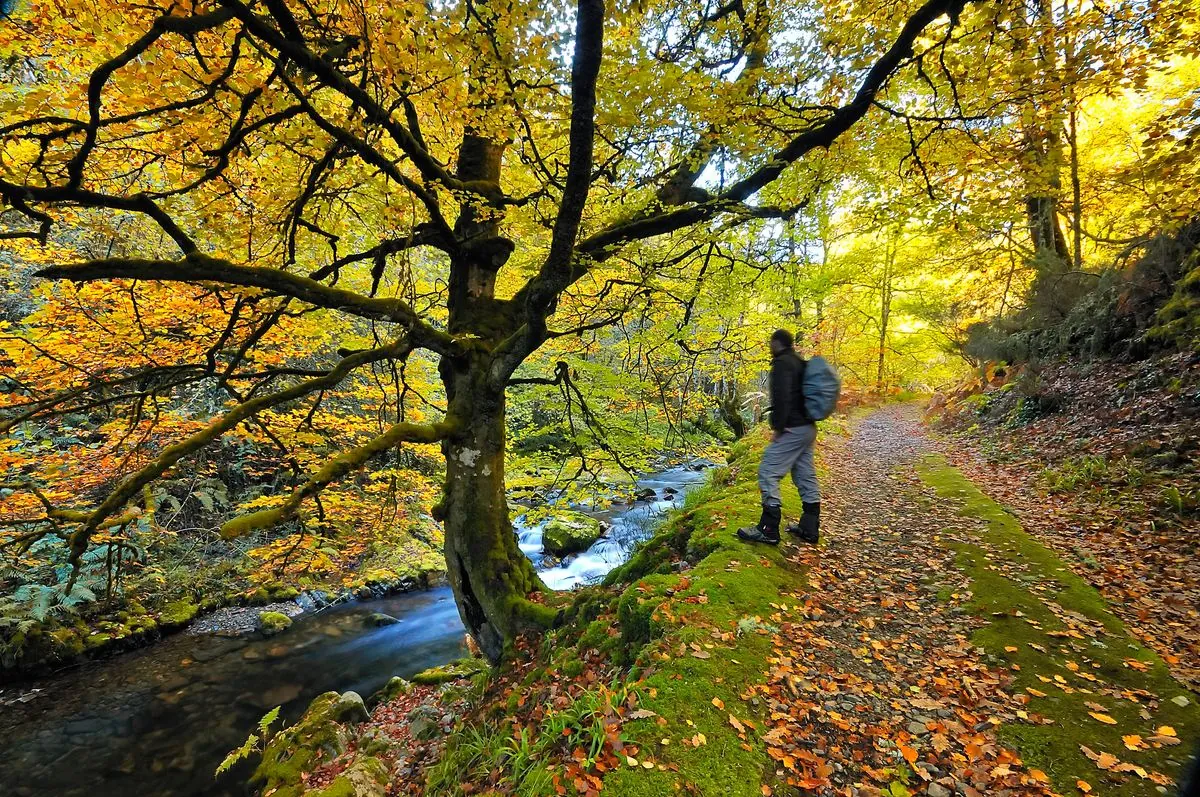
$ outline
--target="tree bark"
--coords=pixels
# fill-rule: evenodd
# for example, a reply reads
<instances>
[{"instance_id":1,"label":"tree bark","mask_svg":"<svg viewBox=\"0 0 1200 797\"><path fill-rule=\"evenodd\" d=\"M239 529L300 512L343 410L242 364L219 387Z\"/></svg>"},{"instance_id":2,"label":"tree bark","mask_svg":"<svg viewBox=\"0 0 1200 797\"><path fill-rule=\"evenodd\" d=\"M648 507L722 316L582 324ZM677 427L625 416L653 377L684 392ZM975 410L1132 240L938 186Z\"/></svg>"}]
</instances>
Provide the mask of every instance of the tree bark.
<instances>
[{"instance_id":1,"label":"tree bark","mask_svg":"<svg viewBox=\"0 0 1200 797\"><path fill-rule=\"evenodd\" d=\"M478 353L465 361L443 359L441 370L448 397L450 415L464 419L459 430L443 442L447 473L444 495L436 513L444 523L447 572L462 621L488 659L495 663L505 656L515 638L524 630L547 627L553 620L553 611L528 599L529 594L545 588L528 558L520 551L509 515L505 491L505 391L489 383L490 359Z\"/></svg>"},{"instance_id":2,"label":"tree bark","mask_svg":"<svg viewBox=\"0 0 1200 797\"><path fill-rule=\"evenodd\" d=\"M893 269L900 232L896 232L896 241L888 242L885 252L884 268L880 285L880 311L876 387L877 391L882 392L884 387L887 338L890 321L891 306L893 289Z\"/></svg>"},{"instance_id":3,"label":"tree bark","mask_svg":"<svg viewBox=\"0 0 1200 797\"><path fill-rule=\"evenodd\" d=\"M722 384L718 390L718 408L723 421L727 424L738 440L744 437L746 431L745 422L741 414L741 406L743 397L739 386L734 379Z\"/></svg>"},{"instance_id":4,"label":"tree bark","mask_svg":"<svg viewBox=\"0 0 1200 797\"><path fill-rule=\"evenodd\" d=\"M1036 253L1057 266L1056 271L1064 271L1070 255L1066 238L1058 219L1058 197L1051 195L1042 196L1031 196L1026 199L1026 210L1031 242Z\"/></svg>"},{"instance_id":5,"label":"tree bark","mask_svg":"<svg viewBox=\"0 0 1200 797\"><path fill-rule=\"evenodd\" d=\"M1070 255L1067 241L1058 218L1061 184L1063 119L1051 93L1061 78L1057 71L1055 41L1057 33L1051 0L1033 0L1028 18L1022 21L1018 32L1023 39L1022 46L1033 46L1030 52L1017 54L1030 56L1036 66L1033 74L1022 78L1023 88L1030 93L1022 110L1023 155L1027 193L1025 200L1027 224L1035 255L1042 260L1041 269L1057 274L1066 270Z\"/></svg>"}]
</instances>

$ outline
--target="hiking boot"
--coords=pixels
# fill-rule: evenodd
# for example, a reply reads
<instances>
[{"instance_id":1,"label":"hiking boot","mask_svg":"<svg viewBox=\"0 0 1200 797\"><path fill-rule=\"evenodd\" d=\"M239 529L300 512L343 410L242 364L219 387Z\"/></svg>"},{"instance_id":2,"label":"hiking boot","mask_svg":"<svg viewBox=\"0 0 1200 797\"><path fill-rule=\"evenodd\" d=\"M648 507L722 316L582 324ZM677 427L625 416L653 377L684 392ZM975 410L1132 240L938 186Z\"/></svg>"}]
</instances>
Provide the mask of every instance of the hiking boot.
<instances>
[{"instance_id":1,"label":"hiking boot","mask_svg":"<svg viewBox=\"0 0 1200 797\"><path fill-rule=\"evenodd\" d=\"M800 541L816 545L819 540L819 529L820 503L803 503L803 513L798 523L790 525L787 530L791 534L798 537Z\"/></svg>"},{"instance_id":2,"label":"hiking boot","mask_svg":"<svg viewBox=\"0 0 1200 797\"><path fill-rule=\"evenodd\" d=\"M781 507L764 506L759 522L754 526L739 528L736 533L740 540L776 545L780 543L779 528L781 520Z\"/></svg>"}]
</instances>

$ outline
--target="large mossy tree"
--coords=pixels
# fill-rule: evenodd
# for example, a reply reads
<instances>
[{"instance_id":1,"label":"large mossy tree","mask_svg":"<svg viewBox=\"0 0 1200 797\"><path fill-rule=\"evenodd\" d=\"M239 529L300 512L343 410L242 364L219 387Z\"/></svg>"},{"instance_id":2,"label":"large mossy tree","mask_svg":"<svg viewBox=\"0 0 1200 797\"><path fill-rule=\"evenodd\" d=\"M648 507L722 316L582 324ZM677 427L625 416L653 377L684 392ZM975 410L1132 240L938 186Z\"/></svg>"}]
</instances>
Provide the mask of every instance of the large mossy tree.
<instances>
[{"instance_id":1,"label":"large mossy tree","mask_svg":"<svg viewBox=\"0 0 1200 797\"><path fill-rule=\"evenodd\" d=\"M401 380L407 360L422 350L439 358L445 416L433 422L398 421L372 442L345 451L303 479L280 504L228 521L222 532L231 537L301 517L330 484L405 441L440 442L446 459L446 486L436 514L444 522L446 564L462 619L490 659L499 660L517 634L547 624L547 610L529 596L543 587L512 533L505 496L505 400L512 383L570 378L513 375L547 340L618 321L611 296L639 283L627 273L632 252L654 268L648 242L663 236L708 236L745 220L786 218L802 206L811 187L800 162L847 132L887 95L895 75L952 69L946 55L965 31L986 29L987 5L965 20L967 0L835 4L762 0L539 3L522 0L345 2L206 0L185 3L65 0L8 24L0 39L13 89L5 99L0 160L3 236L74 251L76 262L48 262L39 276L70 281L138 280L204 285L229 306L229 332L196 363L170 363L91 380L37 400L4 425L204 382L228 394L225 411L127 474L93 505L65 507L45 500L46 526L30 533L63 536L77 563L97 533L135 512L147 486L256 414L316 398L363 367L390 363ZM312 353L304 366L255 370L255 344L278 319L308 312L338 313L371 325L377 346ZM98 253L86 235L95 226L119 233L120 245ZM900 105L928 107L908 88Z\"/></svg>"}]
</instances>

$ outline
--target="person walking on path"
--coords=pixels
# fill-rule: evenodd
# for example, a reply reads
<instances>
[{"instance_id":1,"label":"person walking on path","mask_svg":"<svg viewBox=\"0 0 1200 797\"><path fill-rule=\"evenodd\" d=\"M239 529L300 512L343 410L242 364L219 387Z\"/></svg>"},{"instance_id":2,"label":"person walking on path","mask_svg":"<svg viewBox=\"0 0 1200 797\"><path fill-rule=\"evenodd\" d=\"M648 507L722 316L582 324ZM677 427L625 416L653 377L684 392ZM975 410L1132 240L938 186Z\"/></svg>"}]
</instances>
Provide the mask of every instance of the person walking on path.
<instances>
[{"instance_id":1,"label":"person walking on path","mask_svg":"<svg viewBox=\"0 0 1200 797\"><path fill-rule=\"evenodd\" d=\"M770 374L770 420L773 431L772 441L765 450L758 471L758 483L762 498L762 516L756 525L737 529L737 536L746 541L776 544L780 541L779 530L782 518L781 481L789 472L802 498L803 513L798 524L794 524L787 529L803 541L815 544L819 538L820 494L814 464L815 422L806 411L803 390L806 361L795 352L792 334L780 328L771 335L770 344L773 359Z\"/></svg>"}]
</instances>

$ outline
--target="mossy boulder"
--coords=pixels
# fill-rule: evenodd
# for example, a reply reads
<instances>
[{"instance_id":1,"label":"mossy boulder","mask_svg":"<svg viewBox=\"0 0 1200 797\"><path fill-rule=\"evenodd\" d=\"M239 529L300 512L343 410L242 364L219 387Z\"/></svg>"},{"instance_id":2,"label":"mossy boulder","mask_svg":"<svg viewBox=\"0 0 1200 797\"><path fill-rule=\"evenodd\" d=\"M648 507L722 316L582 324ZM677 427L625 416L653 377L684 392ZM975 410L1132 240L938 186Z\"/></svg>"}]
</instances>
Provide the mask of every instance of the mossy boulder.
<instances>
[{"instance_id":1,"label":"mossy boulder","mask_svg":"<svg viewBox=\"0 0 1200 797\"><path fill-rule=\"evenodd\" d=\"M300 592L296 587L279 584L272 584L267 587L269 597L273 601L282 601L293 600L299 596Z\"/></svg>"},{"instance_id":2,"label":"mossy boulder","mask_svg":"<svg viewBox=\"0 0 1200 797\"><path fill-rule=\"evenodd\" d=\"M441 716L435 707L428 705L418 705L407 716L409 735L419 741L428 741L442 734Z\"/></svg>"},{"instance_id":3,"label":"mossy boulder","mask_svg":"<svg viewBox=\"0 0 1200 797\"><path fill-rule=\"evenodd\" d=\"M294 587L284 585L278 582L270 582L257 587L243 596L241 600L228 600L230 604L243 602L252 606L262 606L278 602L293 600L300 595L299 590Z\"/></svg>"},{"instance_id":4,"label":"mossy boulder","mask_svg":"<svg viewBox=\"0 0 1200 797\"><path fill-rule=\"evenodd\" d=\"M414 685L407 680L398 676L393 676L383 688L370 697L372 705L377 705L389 702L401 696L410 693Z\"/></svg>"},{"instance_id":5,"label":"mossy boulder","mask_svg":"<svg viewBox=\"0 0 1200 797\"><path fill-rule=\"evenodd\" d=\"M458 680L469 678L488 668L488 664L482 659L470 657L465 657L449 664L428 669L416 674L411 678L413 683L424 685L436 685Z\"/></svg>"},{"instance_id":6,"label":"mossy boulder","mask_svg":"<svg viewBox=\"0 0 1200 797\"><path fill-rule=\"evenodd\" d=\"M364 756L357 758L327 786L321 789L305 792L306 797L385 797L389 780L387 767L377 757Z\"/></svg>"},{"instance_id":7,"label":"mossy boulder","mask_svg":"<svg viewBox=\"0 0 1200 797\"><path fill-rule=\"evenodd\" d=\"M396 624L401 622L396 618L381 612L375 612L364 618L363 622L365 627L379 627Z\"/></svg>"},{"instance_id":8,"label":"mossy boulder","mask_svg":"<svg viewBox=\"0 0 1200 797\"><path fill-rule=\"evenodd\" d=\"M250 781L261 793L281 797L298 797L306 793L303 776L317 767L320 762L328 761L344 753L354 734L348 725L370 719L361 697L355 692L327 692L314 699L303 717L294 725L276 734L269 743ZM355 762L361 776L350 776L350 769L319 793L326 797L362 797L384 792L363 790L378 780L379 769L364 760Z\"/></svg>"},{"instance_id":9,"label":"mossy boulder","mask_svg":"<svg viewBox=\"0 0 1200 797\"><path fill-rule=\"evenodd\" d=\"M182 599L166 604L158 614L158 627L164 631L176 630L189 624L196 616L201 608L198 604L186 599Z\"/></svg>"},{"instance_id":10,"label":"mossy boulder","mask_svg":"<svg viewBox=\"0 0 1200 797\"><path fill-rule=\"evenodd\" d=\"M270 611L259 613L259 630L266 636L272 636L282 632L292 625L292 619L283 613Z\"/></svg>"},{"instance_id":11,"label":"mossy boulder","mask_svg":"<svg viewBox=\"0 0 1200 797\"><path fill-rule=\"evenodd\" d=\"M557 514L547 522L543 532L543 551L547 554L558 557L586 550L604 534L599 520L580 512L572 511L565 511Z\"/></svg>"}]
</instances>

